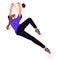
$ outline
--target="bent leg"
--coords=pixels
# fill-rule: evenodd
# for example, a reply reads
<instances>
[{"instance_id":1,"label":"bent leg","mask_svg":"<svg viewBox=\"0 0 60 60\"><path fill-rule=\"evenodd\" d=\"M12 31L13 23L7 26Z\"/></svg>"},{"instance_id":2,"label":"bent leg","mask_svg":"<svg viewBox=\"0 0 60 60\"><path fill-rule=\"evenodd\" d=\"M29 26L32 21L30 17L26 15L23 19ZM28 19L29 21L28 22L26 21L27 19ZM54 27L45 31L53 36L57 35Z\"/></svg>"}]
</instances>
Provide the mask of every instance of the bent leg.
<instances>
[{"instance_id":1,"label":"bent leg","mask_svg":"<svg viewBox=\"0 0 60 60\"><path fill-rule=\"evenodd\" d=\"M29 23L35 28L37 28L37 27L31 18L29 18L25 20L20 26L20 27L23 31L27 26Z\"/></svg>"}]
</instances>

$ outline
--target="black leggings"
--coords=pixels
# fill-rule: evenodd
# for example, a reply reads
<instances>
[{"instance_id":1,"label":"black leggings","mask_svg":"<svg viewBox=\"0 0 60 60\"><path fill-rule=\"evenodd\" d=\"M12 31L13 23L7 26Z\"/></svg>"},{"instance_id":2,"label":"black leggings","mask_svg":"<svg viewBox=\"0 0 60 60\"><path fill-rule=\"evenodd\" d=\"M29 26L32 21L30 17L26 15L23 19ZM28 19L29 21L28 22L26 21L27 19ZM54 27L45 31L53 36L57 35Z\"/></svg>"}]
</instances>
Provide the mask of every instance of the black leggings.
<instances>
[{"instance_id":1,"label":"black leggings","mask_svg":"<svg viewBox=\"0 0 60 60\"><path fill-rule=\"evenodd\" d=\"M27 27L27 25L30 23L34 28L38 28L37 27L34 22L33 22L31 18L29 18L26 20L21 24L19 26L16 33L18 33L16 34L24 37L30 40L36 44L42 47L43 48L45 48L45 45L43 44L35 38L23 30Z\"/></svg>"}]
</instances>

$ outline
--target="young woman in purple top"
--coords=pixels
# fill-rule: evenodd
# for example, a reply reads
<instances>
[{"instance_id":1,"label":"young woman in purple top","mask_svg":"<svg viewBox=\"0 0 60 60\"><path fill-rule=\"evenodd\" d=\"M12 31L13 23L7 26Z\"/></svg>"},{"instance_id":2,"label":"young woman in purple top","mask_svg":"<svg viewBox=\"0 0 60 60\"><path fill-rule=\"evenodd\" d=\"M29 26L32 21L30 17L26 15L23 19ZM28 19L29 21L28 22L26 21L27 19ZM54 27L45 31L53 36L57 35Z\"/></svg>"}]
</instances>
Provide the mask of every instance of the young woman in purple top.
<instances>
[{"instance_id":1,"label":"young woman in purple top","mask_svg":"<svg viewBox=\"0 0 60 60\"><path fill-rule=\"evenodd\" d=\"M16 35L19 35L24 37L30 40L41 47L47 52L50 54L51 53L49 49L43 44L35 38L29 34L25 31L23 30L29 25L27 24L31 24L35 30L35 32L37 32L40 36L41 34L37 27L31 18L26 19L22 24L19 24L20 20L21 22L22 17L21 10L21 6L20 2L17 3L19 7L18 14L17 18L15 14L12 14L12 9L14 5L14 3L11 4L10 10L8 18L9 22L6 28L8 31L9 29L10 24L15 31ZM22 4L23 9L25 6L25 4Z\"/></svg>"}]
</instances>

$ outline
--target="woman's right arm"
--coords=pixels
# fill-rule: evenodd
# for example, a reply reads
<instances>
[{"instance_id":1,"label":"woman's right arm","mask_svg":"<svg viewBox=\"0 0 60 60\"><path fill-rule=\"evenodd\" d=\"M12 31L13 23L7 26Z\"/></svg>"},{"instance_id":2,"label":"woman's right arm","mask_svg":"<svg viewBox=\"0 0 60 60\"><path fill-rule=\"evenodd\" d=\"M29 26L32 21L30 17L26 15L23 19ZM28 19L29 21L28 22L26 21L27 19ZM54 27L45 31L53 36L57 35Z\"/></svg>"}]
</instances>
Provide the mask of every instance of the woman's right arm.
<instances>
[{"instance_id":1,"label":"woman's right arm","mask_svg":"<svg viewBox=\"0 0 60 60\"><path fill-rule=\"evenodd\" d=\"M14 3L11 4L9 15L8 18L9 21L7 26L6 27L7 30L9 30L9 27L11 23L10 17L12 14L12 8L14 5Z\"/></svg>"}]
</instances>

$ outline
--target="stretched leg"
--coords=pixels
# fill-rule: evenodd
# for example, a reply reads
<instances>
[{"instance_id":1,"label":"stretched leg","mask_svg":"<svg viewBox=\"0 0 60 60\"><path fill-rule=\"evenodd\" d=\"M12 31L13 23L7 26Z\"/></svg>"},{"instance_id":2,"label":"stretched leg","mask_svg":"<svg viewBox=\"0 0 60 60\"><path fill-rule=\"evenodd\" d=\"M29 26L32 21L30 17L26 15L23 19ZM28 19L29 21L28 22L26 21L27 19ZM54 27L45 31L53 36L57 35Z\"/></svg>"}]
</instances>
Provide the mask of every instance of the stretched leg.
<instances>
[{"instance_id":1,"label":"stretched leg","mask_svg":"<svg viewBox=\"0 0 60 60\"><path fill-rule=\"evenodd\" d=\"M43 48L45 48L45 45L43 44L35 38L27 33L28 32L22 31L20 33L19 31L19 35L24 37L30 40L36 44L42 47Z\"/></svg>"},{"instance_id":2,"label":"stretched leg","mask_svg":"<svg viewBox=\"0 0 60 60\"><path fill-rule=\"evenodd\" d=\"M41 47L47 52L50 54L51 53L49 49L43 44L35 38L27 33L28 32L22 31L17 31L17 35L23 36L24 37L30 40Z\"/></svg>"}]
</instances>

